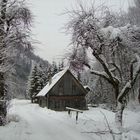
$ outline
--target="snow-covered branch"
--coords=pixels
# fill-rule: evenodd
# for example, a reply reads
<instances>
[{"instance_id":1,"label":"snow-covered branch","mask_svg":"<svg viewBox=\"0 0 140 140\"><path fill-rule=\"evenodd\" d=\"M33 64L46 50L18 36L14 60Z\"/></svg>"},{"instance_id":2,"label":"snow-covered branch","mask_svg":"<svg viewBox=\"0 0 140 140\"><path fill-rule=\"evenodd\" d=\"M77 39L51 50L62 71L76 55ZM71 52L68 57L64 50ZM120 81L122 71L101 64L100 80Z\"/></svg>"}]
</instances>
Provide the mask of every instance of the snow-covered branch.
<instances>
[{"instance_id":1,"label":"snow-covered branch","mask_svg":"<svg viewBox=\"0 0 140 140\"><path fill-rule=\"evenodd\" d=\"M108 70L111 72L113 72L117 69L114 67Z\"/></svg>"},{"instance_id":2,"label":"snow-covered branch","mask_svg":"<svg viewBox=\"0 0 140 140\"><path fill-rule=\"evenodd\" d=\"M101 58L99 55L93 53L93 54L98 61L99 61L103 68L105 73L106 73L107 77L106 79L110 82L114 84L112 85L116 85L119 84L119 79L117 78L116 77L112 72L112 71L113 70L108 68L108 64L106 63L107 62L102 59Z\"/></svg>"},{"instance_id":3,"label":"snow-covered branch","mask_svg":"<svg viewBox=\"0 0 140 140\"><path fill-rule=\"evenodd\" d=\"M137 61L133 61L133 64L137 62L137 66L136 67L133 71L134 72L132 77L131 75L131 80L128 81L121 91L118 97L118 101L121 102L122 102L124 96L125 97L127 95L130 90L134 85L138 76L140 73L140 58L136 53L136 57Z\"/></svg>"},{"instance_id":4,"label":"snow-covered branch","mask_svg":"<svg viewBox=\"0 0 140 140\"><path fill-rule=\"evenodd\" d=\"M120 68L117 64L112 62L113 63L109 63L114 66L114 72L116 69L119 73L121 80L122 82L122 76ZM113 72L112 70L111 72Z\"/></svg>"},{"instance_id":5,"label":"snow-covered branch","mask_svg":"<svg viewBox=\"0 0 140 140\"><path fill-rule=\"evenodd\" d=\"M90 73L95 75L100 76L106 79L108 79L108 77L106 73L105 72L101 72L93 70L91 70Z\"/></svg>"}]
</instances>

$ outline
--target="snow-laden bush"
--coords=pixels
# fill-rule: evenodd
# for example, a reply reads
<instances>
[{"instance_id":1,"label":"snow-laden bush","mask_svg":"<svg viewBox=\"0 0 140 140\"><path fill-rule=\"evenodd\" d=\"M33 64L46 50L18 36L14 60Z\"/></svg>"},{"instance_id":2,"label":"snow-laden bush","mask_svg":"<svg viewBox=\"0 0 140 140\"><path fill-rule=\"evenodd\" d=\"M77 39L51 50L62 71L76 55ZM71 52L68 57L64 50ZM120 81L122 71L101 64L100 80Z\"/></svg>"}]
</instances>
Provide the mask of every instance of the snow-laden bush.
<instances>
[{"instance_id":1,"label":"snow-laden bush","mask_svg":"<svg viewBox=\"0 0 140 140\"><path fill-rule=\"evenodd\" d=\"M5 117L1 116L0 117L0 126L4 126L6 124L6 120Z\"/></svg>"},{"instance_id":2,"label":"snow-laden bush","mask_svg":"<svg viewBox=\"0 0 140 140\"><path fill-rule=\"evenodd\" d=\"M9 114L11 115L7 115L7 122L19 122L20 121L20 117L16 114Z\"/></svg>"}]
</instances>

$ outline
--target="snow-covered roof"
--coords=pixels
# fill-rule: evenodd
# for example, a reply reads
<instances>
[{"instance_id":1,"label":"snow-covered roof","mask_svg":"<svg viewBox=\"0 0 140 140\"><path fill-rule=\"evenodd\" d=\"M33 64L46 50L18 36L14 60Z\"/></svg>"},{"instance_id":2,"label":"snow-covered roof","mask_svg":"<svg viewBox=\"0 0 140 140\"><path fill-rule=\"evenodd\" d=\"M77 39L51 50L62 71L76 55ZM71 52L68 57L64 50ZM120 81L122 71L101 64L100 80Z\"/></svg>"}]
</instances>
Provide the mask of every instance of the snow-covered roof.
<instances>
[{"instance_id":1,"label":"snow-covered roof","mask_svg":"<svg viewBox=\"0 0 140 140\"><path fill-rule=\"evenodd\" d=\"M52 88L59 80L67 71L69 69L67 66L65 69L56 74L52 77L52 81L50 85L49 83L35 96L45 96Z\"/></svg>"}]
</instances>

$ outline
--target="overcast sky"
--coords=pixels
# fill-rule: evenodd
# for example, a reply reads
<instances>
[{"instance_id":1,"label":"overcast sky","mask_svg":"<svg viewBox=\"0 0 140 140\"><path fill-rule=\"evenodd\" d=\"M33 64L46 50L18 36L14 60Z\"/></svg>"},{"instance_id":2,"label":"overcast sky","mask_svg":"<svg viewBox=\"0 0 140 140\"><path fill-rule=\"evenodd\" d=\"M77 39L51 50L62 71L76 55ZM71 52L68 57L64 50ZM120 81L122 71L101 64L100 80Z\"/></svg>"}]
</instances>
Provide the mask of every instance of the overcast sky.
<instances>
[{"instance_id":1,"label":"overcast sky","mask_svg":"<svg viewBox=\"0 0 140 140\"><path fill-rule=\"evenodd\" d=\"M36 44L35 51L35 53L44 59L45 59L51 62L54 60L55 61L60 61L65 51L69 48L67 47L70 42L70 36L69 36L65 34L63 29L62 29L67 22L68 18L66 15L60 15L67 9L71 9L76 5L78 0L29 0L28 2L31 9L31 10L35 16L34 23L33 32L35 40L36 38L40 43L41 44ZM113 9L114 10L119 10L120 8L125 9L127 9L128 5L131 5L131 0L94 0L95 1L96 5L99 4L103 3L107 5ZM81 0L87 3L93 0Z\"/></svg>"}]
</instances>

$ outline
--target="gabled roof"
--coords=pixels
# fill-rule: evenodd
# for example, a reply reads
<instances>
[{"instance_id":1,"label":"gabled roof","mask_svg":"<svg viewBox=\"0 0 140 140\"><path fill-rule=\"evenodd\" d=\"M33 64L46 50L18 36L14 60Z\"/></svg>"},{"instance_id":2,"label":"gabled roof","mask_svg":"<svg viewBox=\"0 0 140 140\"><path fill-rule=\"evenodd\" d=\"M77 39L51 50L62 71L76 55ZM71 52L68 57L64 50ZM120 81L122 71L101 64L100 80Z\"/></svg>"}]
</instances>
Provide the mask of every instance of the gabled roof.
<instances>
[{"instance_id":1,"label":"gabled roof","mask_svg":"<svg viewBox=\"0 0 140 140\"><path fill-rule=\"evenodd\" d=\"M41 96L45 96L57 83L63 76L68 70L70 73L74 78L77 82L79 86L83 89L86 94L87 92L87 91L80 82L76 79L74 75L70 72L69 67L66 67L65 69L56 74L52 77L52 81L50 85L49 83L35 96L37 97Z\"/></svg>"},{"instance_id":2,"label":"gabled roof","mask_svg":"<svg viewBox=\"0 0 140 140\"><path fill-rule=\"evenodd\" d=\"M60 78L61 80L61 77L70 69L66 68L65 69L56 74L52 77L52 81L50 85L49 83L35 96L39 97L37 96L45 96L53 87L59 80Z\"/></svg>"}]
</instances>

